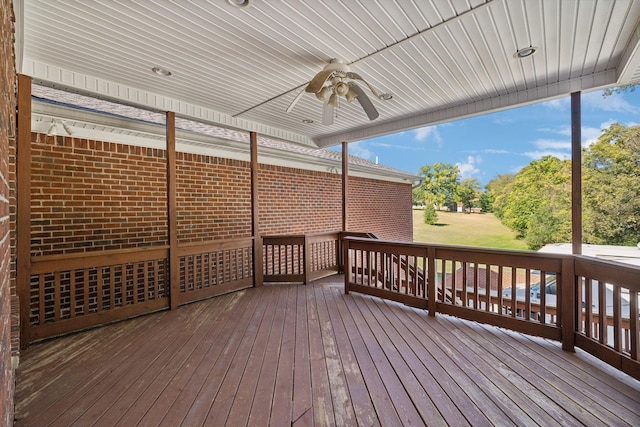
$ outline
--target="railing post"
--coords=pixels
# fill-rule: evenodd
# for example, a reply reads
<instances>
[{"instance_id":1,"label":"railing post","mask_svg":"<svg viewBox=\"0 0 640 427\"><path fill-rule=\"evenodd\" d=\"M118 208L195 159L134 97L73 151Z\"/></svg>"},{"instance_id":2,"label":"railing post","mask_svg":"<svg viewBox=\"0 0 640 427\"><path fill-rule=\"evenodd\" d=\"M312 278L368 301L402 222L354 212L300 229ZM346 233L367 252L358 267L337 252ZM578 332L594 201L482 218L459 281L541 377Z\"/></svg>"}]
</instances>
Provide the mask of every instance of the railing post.
<instances>
[{"instance_id":1,"label":"railing post","mask_svg":"<svg viewBox=\"0 0 640 427\"><path fill-rule=\"evenodd\" d=\"M175 113L170 111L166 113L166 139L167 161L167 189L168 211L168 229L169 251L170 291L170 307L172 310L177 308L179 303L180 287L180 269L178 253L177 220L176 167L176 145L175 122Z\"/></svg>"},{"instance_id":2,"label":"railing post","mask_svg":"<svg viewBox=\"0 0 640 427\"><path fill-rule=\"evenodd\" d=\"M562 345L563 350L573 352L575 351L575 333L577 329L576 318L577 320L576 311L577 310L576 299L577 285L574 272L574 256L563 258L562 263L561 279L560 306L560 314L562 317L560 323L561 327Z\"/></svg>"},{"instance_id":3,"label":"railing post","mask_svg":"<svg viewBox=\"0 0 640 427\"><path fill-rule=\"evenodd\" d=\"M345 284L344 286L345 290L345 294L349 294L349 288L350 276L351 268L349 260L349 242L344 238L342 238L342 251L344 274L344 278Z\"/></svg>"},{"instance_id":4,"label":"railing post","mask_svg":"<svg viewBox=\"0 0 640 427\"><path fill-rule=\"evenodd\" d=\"M435 258L436 260L435 248L429 247L426 252L427 262L427 304L428 312L429 316L436 316L436 302L437 298L436 277L436 271Z\"/></svg>"},{"instance_id":5,"label":"railing post","mask_svg":"<svg viewBox=\"0 0 640 427\"><path fill-rule=\"evenodd\" d=\"M339 274L342 273L344 274L344 262L343 253L344 239L344 235L343 231L338 233L338 238L336 242L336 252L338 271Z\"/></svg>"},{"instance_id":6,"label":"railing post","mask_svg":"<svg viewBox=\"0 0 640 427\"><path fill-rule=\"evenodd\" d=\"M31 243L31 138L32 104L31 105L32 83L31 77L20 74L18 77L16 155L16 202L17 206L16 225L16 285L18 294L20 315L20 349L26 349L31 341L30 334L30 309Z\"/></svg>"},{"instance_id":7,"label":"railing post","mask_svg":"<svg viewBox=\"0 0 640 427\"><path fill-rule=\"evenodd\" d=\"M260 235L259 216L259 188L258 173L259 169L258 156L258 138L256 132L250 132L250 172L251 204L251 228L252 236L254 240L253 245L253 255L254 287L258 287L264 284L264 272L263 243Z\"/></svg>"},{"instance_id":8,"label":"railing post","mask_svg":"<svg viewBox=\"0 0 640 427\"><path fill-rule=\"evenodd\" d=\"M304 234L303 253L304 283L305 285L309 285L310 281L311 266L311 262L312 256L310 248L309 238L307 234Z\"/></svg>"}]
</instances>

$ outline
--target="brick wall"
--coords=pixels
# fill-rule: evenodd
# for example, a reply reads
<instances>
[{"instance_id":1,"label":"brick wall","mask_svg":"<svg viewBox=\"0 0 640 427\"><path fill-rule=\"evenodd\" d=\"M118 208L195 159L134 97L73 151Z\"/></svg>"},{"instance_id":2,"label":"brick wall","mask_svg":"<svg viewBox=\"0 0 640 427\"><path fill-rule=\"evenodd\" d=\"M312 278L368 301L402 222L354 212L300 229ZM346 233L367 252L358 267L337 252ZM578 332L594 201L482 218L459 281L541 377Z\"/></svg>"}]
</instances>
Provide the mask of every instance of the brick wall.
<instances>
[{"instance_id":1,"label":"brick wall","mask_svg":"<svg viewBox=\"0 0 640 427\"><path fill-rule=\"evenodd\" d=\"M59 136L49 136L33 133L32 140L31 184L32 188L32 255L37 256L88 251L162 245L167 244L166 152L162 150Z\"/></svg>"},{"instance_id":2,"label":"brick wall","mask_svg":"<svg viewBox=\"0 0 640 427\"><path fill-rule=\"evenodd\" d=\"M267 165L261 165L259 172L259 211L260 233L266 235L289 234L296 234L327 231L339 231L342 227L342 208L341 175Z\"/></svg>"},{"instance_id":3,"label":"brick wall","mask_svg":"<svg viewBox=\"0 0 640 427\"><path fill-rule=\"evenodd\" d=\"M13 424L14 371L12 367L11 358L12 354L11 347L12 322L11 309L12 291L10 283L10 227L9 204L9 151L10 145L9 138L14 138L16 126L15 119L15 60L13 48L14 33L13 26L13 12L11 0L0 0L0 37L3 41L0 49L0 425L8 426Z\"/></svg>"},{"instance_id":4,"label":"brick wall","mask_svg":"<svg viewBox=\"0 0 640 427\"><path fill-rule=\"evenodd\" d=\"M177 235L180 243L251 236L251 211L250 166L248 162L186 153L176 153L176 175Z\"/></svg>"},{"instance_id":5,"label":"brick wall","mask_svg":"<svg viewBox=\"0 0 640 427\"><path fill-rule=\"evenodd\" d=\"M49 136L33 133L32 138L32 255L37 256L167 244L166 152L162 150L60 136ZM251 236L250 167L248 162L188 153L176 153L177 231L180 243ZM341 175L269 165L259 165L260 234L294 234L341 230ZM353 231L373 231L387 240L412 240L411 185L351 177L349 183L349 229Z\"/></svg>"},{"instance_id":6,"label":"brick wall","mask_svg":"<svg viewBox=\"0 0 640 427\"><path fill-rule=\"evenodd\" d=\"M412 196L411 185L356 177L350 177L348 189L349 200L348 211L348 231L373 232L381 238L386 240L413 241L412 212Z\"/></svg>"}]
</instances>

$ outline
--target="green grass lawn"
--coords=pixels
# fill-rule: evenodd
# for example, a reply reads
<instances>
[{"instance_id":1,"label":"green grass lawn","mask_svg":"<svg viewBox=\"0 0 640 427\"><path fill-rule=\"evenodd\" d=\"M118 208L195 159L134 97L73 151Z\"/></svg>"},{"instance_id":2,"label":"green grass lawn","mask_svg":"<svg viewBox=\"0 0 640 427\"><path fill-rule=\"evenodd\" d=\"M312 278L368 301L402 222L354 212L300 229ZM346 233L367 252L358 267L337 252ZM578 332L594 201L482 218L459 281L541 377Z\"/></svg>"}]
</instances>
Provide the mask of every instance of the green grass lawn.
<instances>
[{"instance_id":1,"label":"green grass lawn","mask_svg":"<svg viewBox=\"0 0 640 427\"><path fill-rule=\"evenodd\" d=\"M525 241L516 239L516 234L504 225L492 213L480 214L469 214L438 211L438 223L434 225L426 225L423 220L423 210L413 210L413 233L414 241L419 242L467 246L527 250Z\"/></svg>"}]
</instances>

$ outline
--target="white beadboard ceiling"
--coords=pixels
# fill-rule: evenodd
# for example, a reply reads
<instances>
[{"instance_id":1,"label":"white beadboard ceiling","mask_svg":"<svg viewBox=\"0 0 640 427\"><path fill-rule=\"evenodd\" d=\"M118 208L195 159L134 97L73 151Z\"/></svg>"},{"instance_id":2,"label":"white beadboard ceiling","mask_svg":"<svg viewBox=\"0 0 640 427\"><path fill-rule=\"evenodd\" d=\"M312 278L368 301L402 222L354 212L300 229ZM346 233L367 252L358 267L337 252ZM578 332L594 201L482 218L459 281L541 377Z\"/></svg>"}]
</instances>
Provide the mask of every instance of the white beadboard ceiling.
<instances>
[{"instance_id":1,"label":"white beadboard ceiling","mask_svg":"<svg viewBox=\"0 0 640 427\"><path fill-rule=\"evenodd\" d=\"M18 20L17 43L20 70L40 84L157 111L172 110L180 116L235 129L257 131L267 136L321 147L433 124L589 90L635 81L640 78L640 0L317 0L297 1L255 0L249 9L234 8L224 0L110 0L106 1L46 0L14 0ZM342 58L379 91L393 94L392 101L373 100L381 116L370 122L357 102L342 105L332 126L321 125L321 102L306 92L290 114L284 110L317 72L332 58ZM534 56L517 60L513 56L517 49L530 46L538 48ZM152 67L164 67L174 74L163 78L152 72Z\"/></svg>"}]
</instances>

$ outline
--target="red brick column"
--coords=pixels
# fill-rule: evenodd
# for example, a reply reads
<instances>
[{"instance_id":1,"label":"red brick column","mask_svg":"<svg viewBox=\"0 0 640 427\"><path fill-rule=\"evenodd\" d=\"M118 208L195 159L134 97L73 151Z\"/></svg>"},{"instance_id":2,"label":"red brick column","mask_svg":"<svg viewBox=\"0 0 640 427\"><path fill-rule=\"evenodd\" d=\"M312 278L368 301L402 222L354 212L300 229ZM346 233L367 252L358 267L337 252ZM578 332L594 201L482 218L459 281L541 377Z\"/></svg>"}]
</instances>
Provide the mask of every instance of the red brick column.
<instances>
[{"instance_id":1,"label":"red brick column","mask_svg":"<svg viewBox=\"0 0 640 427\"><path fill-rule=\"evenodd\" d=\"M15 118L16 94L15 80L16 76L15 59L12 40L14 40L13 12L11 0L0 0L0 37L3 41L0 50L0 190L0 384L0 425L13 425L13 399L15 379L11 361L12 351L12 333L17 347L18 341L17 330L12 328L11 302L16 289L11 287L10 211L9 205L10 193L10 179L9 162L10 140L15 140L16 126Z\"/></svg>"}]
</instances>

